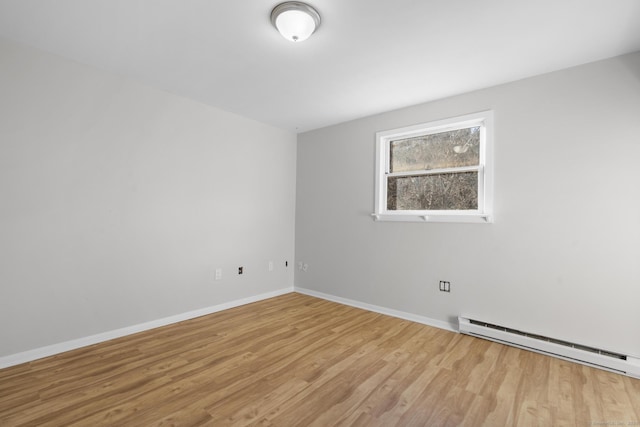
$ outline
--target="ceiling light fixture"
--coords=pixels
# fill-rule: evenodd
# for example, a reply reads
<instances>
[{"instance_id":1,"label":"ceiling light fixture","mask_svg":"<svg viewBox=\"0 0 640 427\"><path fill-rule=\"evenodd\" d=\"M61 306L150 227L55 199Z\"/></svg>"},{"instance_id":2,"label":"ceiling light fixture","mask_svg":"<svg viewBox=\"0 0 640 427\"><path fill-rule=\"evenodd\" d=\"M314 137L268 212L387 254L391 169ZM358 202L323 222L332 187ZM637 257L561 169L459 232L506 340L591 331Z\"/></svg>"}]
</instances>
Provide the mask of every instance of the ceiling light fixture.
<instances>
[{"instance_id":1,"label":"ceiling light fixture","mask_svg":"<svg viewBox=\"0 0 640 427\"><path fill-rule=\"evenodd\" d=\"M278 5L271 11L271 22L285 39L295 42L305 41L320 26L320 15L314 8L307 4L301 2L289 1Z\"/></svg>"}]
</instances>

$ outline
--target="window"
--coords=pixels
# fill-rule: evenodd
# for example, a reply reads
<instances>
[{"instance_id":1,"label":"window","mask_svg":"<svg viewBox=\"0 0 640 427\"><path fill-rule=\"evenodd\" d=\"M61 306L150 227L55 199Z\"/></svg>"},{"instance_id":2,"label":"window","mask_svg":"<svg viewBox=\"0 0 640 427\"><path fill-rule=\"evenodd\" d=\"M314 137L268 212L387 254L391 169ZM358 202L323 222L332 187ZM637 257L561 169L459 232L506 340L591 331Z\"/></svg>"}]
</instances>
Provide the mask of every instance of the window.
<instances>
[{"instance_id":1,"label":"window","mask_svg":"<svg viewBox=\"0 0 640 427\"><path fill-rule=\"evenodd\" d=\"M493 114L488 111L434 122L376 133L376 156L377 162L375 219L393 221L462 222L492 222L492 169L491 158Z\"/></svg>"}]
</instances>

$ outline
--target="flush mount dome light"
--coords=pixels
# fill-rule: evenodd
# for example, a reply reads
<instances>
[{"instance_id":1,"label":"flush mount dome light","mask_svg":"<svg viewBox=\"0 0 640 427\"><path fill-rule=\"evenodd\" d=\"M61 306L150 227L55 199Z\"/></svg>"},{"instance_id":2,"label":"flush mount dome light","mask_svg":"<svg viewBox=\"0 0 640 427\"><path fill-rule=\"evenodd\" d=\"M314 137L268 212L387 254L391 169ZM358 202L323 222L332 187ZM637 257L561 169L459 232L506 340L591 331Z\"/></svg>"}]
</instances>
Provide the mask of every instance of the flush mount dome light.
<instances>
[{"instance_id":1,"label":"flush mount dome light","mask_svg":"<svg viewBox=\"0 0 640 427\"><path fill-rule=\"evenodd\" d=\"M320 25L320 15L314 8L307 4L300 2L291 1L282 3L276 6L271 13L271 22L285 39L295 42L305 41Z\"/></svg>"}]
</instances>

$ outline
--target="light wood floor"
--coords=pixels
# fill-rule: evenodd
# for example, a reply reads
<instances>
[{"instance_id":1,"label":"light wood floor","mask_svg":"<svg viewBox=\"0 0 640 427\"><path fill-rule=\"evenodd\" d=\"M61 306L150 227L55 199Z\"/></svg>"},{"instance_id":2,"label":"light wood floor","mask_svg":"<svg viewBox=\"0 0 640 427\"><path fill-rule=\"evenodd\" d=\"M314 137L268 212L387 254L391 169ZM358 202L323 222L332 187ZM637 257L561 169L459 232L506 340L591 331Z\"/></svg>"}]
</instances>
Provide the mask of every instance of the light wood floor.
<instances>
[{"instance_id":1,"label":"light wood floor","mask_svg":"<svg viewBox=\"0 0 640 427\"><path fill-rule=\"evenodd\" d=\"M118 426L199 425L222 426L352 426L640 426L640 381L627 377L478 339L309 297L294 293L58 355L0 371L0 425L75 426L113 425Z\"/></svg>"}]
</instances>

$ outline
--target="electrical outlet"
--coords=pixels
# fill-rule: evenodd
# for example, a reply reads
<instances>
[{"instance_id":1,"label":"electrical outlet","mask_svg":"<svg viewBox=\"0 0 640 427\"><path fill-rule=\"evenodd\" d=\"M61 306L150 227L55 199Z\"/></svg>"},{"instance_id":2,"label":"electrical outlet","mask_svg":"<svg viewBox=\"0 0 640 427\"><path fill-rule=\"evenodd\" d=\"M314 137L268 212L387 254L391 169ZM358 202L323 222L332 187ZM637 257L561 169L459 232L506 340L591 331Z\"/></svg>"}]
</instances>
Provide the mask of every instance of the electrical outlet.
<instances>
[{"instance_id":1,"label":"electrical outlet","mask_svg":"<svg viewBox=\"0 0 640 427\"><path fill-rule=\"evenodd\" d=\"M220 268L216 268L215 271L215 280L221 280L222 278L222 269Z\"/></svg>"},{"instance_id":2,"label":"electrical outlet","mask_svg":"<svg viewBox=\"0 0 640 427\"><path fill-rule=\"evenodd\" d=\"M302 266L302 270L303 272L307 272L308 268L308 264L306 263L305 262Z\"/></svg>"},{"instance_id":3,"label":"electrical outlet","mask_svg":"<svg viewBox=\"0 0 640 427\"><path fill-rule=\"evenodd\" d=\"M439 290L442 292L451 292L451 285L449 281L439 281Z\"/></svg>"},{"instance_id":4,"label":"electrical outlet","mask_svg":"<svg viewBox=\"0 0 640 427\"><path fill-rule=\"evenodd\" d=\"M243 274L243 268L242 266L238 268L238 274L241 275Z\"/></svg>"},{"instance_id":5,"label":"electrical outlet","mask_svg":"<svg viewBox=\"0 0 640 427\"><path fill-rule=\"evenodd\" d=\"M288 267L288 261L285 261L285 267Z\"/></svg>"},{"instance_id":6,"label":"electrical outlet","mask_svg":"<svg viewBox=\"0 0 640 427\"><path fill-rule=\"evenodd\" d=\"M268 271L270 272L274 270L274 265L273 261L269 261L268 264Z\"/></svg>"}]
</instances>

